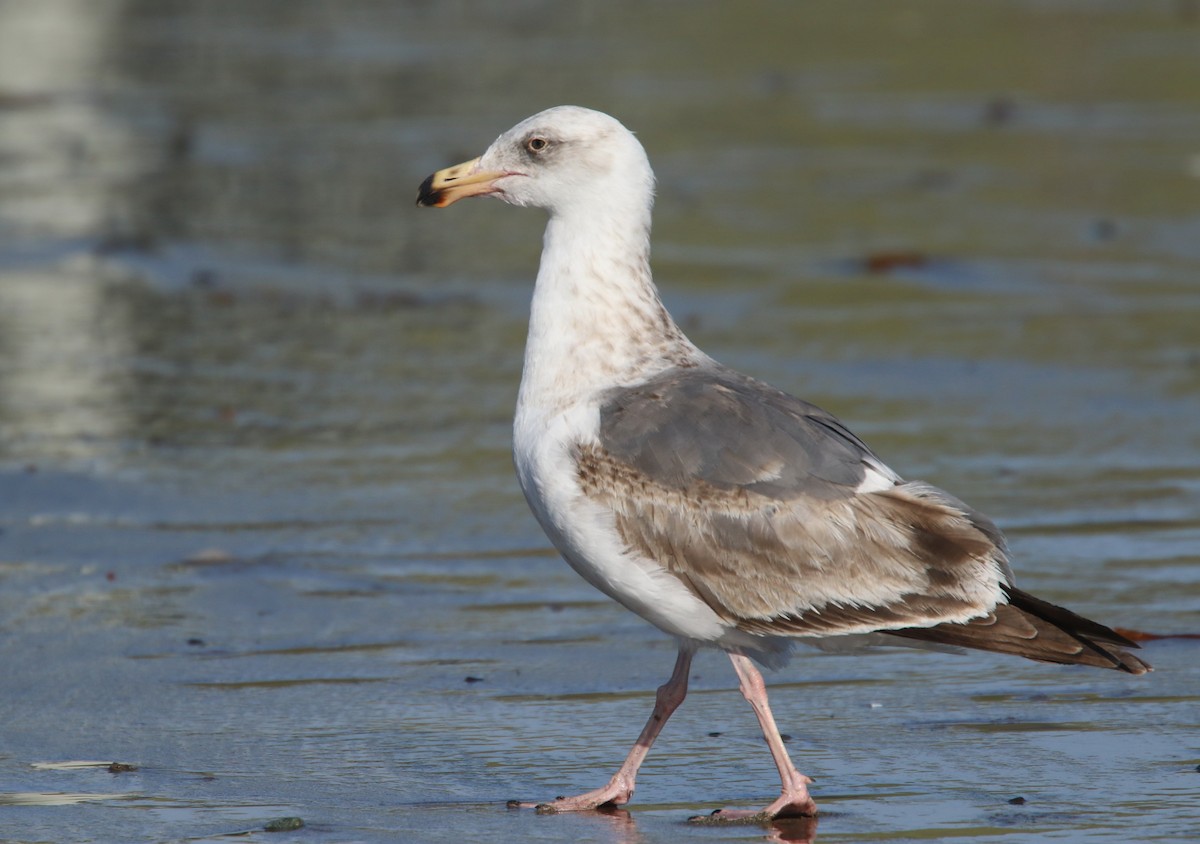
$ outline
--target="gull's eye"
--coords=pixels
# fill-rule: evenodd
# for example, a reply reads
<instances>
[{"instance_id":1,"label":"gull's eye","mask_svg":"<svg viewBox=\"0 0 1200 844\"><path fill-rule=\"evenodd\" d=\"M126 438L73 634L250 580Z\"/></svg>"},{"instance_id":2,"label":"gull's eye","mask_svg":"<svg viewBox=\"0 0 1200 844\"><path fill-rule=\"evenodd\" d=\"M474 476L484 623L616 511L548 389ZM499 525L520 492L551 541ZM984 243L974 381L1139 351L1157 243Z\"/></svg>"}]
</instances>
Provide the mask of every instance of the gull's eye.
<instances>
[{"instance_id":1,"label":"gull's eye","mask_svg":"<svg viewBox=\"0 0 1200 844\"><path fill-rule=\"evenodd\" d=\"M536 154L543 152L549 145L549 141L545 138L538 136L534 136L527 139L525 146L529 153Z\"/></svg>"}]
</instances>

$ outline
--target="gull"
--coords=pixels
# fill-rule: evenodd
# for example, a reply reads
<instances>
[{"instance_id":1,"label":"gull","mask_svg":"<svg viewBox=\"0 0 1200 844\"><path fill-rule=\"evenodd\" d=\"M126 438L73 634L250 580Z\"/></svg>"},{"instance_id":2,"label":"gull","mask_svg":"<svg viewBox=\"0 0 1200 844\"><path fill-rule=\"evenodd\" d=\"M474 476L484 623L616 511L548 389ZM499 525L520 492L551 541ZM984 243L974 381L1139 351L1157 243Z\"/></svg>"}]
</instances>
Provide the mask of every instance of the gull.
<instances>
[{"instance_id":1,"label":"gull","mask_svg":"<svg viewBox=\"0 0 1200 844\"><path fill-rule=\"evenodd\" d=\"M600 789L535 805L542 812L586 811L630 801L639 767L663 726L685 697L693 655L703 646L725 650L766 740L782 782L780 796L759 812L719 811L721 818L807 816L817 813L807 777L793 765L775 722L758 662L773 669L785 663L792 642L864 635L1000 652L1052 663L1091 665L1141 675L1151 667L1122 648L1138 646L1107 627L1016 588L1004 536L991 520L930 483L903 480L837 418L816 406L720 364L692 343L665 309L652 279L648 254L655 180L646 153L634 135L609 114L562 105L536 114L499 136L479 158L431 174L419 188L417 205L445 207L463 198L492 195L512 205L544 208L549 216L533 297L513 431L514 462L520 485L537 521L568 564L590 584L677 640L678 654L670 679L657 690L653 712L619 771Z\"/></svg>"}]
</instances>

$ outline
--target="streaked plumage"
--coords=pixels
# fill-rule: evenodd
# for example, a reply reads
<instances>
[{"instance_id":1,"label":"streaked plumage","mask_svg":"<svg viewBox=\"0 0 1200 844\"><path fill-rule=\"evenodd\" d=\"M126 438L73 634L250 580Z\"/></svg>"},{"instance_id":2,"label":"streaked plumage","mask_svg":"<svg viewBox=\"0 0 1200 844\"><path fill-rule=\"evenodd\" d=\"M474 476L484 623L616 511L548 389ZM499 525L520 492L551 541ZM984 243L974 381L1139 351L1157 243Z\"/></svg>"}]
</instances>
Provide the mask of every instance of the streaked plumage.
<instances>
[{"instance_id":1,"label":"streaked plumage","mask_svg":"<svg viewBox=\"0 0 1200 844\"><path fill-rule=\"evenodd\" d=\"M935 486L902 480L834 416L802 400L718 364L693 345L666 312L651 279L648 257L653 175L638 140L610 116L572 106L536 114L504 134L477 160L433 174L421 187L418 204L446 205L466 196L492 194L512 204L541 206L551 212L534 296L514 433L517 474L532 510L565 560L593 585L681 641L673 678L660 689L655 711L623 767L604 789L541 806L549 811L586 809L630 799L639 762L684 693L692 653L702 645L728 650L747 698L753 704L779 769L784 789L763 816L812 813L816 808L777 735L760 676L747 655L771 666L783 663L791 640L869 634L1004 652L1049 662L1086 664L1143 674L1149 666L1121 648L1136 646L1109 629L1016 589L1004 539L993 522Z\"/></svg>"}]
</instances>

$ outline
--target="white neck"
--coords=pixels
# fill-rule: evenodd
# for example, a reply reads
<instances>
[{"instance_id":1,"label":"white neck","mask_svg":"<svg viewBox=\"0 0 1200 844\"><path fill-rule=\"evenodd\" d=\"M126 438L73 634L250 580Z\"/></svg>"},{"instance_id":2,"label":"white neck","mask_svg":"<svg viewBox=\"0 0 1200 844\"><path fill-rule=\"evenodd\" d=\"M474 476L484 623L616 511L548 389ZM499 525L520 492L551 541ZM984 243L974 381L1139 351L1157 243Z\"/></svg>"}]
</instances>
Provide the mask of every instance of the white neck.
<instances>
[{"instance_id":1,"label":"white neck","mask_svg":"<svg viewBox=\"0 0 1200 844\"><path fill-rule=\"evenodd\" d=\"M662 304L652 280L649 264L650 202L644 200L641 213L596 212L597 208L573 208L553 214L546 228L543 251L533 297L518 408L553 412L587 400L598 392L616 385L635 383L670 366L700 362L705 357L682 333Z\"/></svg>"}]
</instances>

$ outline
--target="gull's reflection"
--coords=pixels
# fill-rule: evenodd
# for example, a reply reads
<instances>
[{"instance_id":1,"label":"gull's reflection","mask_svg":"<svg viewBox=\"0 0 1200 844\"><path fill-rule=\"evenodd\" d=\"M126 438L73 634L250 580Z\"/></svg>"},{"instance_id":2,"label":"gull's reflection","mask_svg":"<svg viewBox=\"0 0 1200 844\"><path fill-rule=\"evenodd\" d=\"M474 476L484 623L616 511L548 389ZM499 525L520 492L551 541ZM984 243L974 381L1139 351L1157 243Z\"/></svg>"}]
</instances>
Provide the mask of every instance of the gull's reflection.
<instances>
[{"instance_id":1,"label":"gull's reflection","mask_svg":"<svg viewBox=\"0 0 1200 844\"><path fill-rule=\"evenodd\" d=\"M604 830L611 836L608 840L616 844L637 844L643 840L633 816L629 811L615 807L606 807L589 814L598 819Z\"/></svg>"},{"instance_id":2,"label":"gull's reflection","mask_svg":"<svg viewBox=\"0 0 1200 844\"><path fill-rule=\"evenodd\" d=\"M797 844L812 844L816 839L816 832L818 824L818 817L803 817L797 818L777 819L769 823L767 841L774 842L787 842Z\"/></svg>"},{"instance_id":3,"label":"gull's reflection","mask_svg":"<svg viewBox=\"0 0 1200 844\"><path fill-rule=\"evenodd\" d=\"M815 841L818 822L818 817L777 818L770 820L757 820L752 817L732 818L726 820L718 817L718 811L708 815L695 816L689 819L690 823L703 826L762 826L766 832L764 840L772 842L793 842L797 844L810 844Z\"/></svg>"},{"instance_id":4,"label":"gull's reflection","mask_svg":"<svg viewBox=\"0 0 1200 844\"><path fill-rule=\"evenodd\" d=\"M609 806L592 811L569 815L584 824L587 829L587 834L576 836L581 840L603 840L612 844L641 844L645 839L638 828L634 815L626 809ZM706 815L691 817L689 823L699 825L761 827L765 833L764 841L791 844L812 844L816 839L818 817L782 818L764 822L742 821L719 822Z\"/></svg>"}]
</instances>

